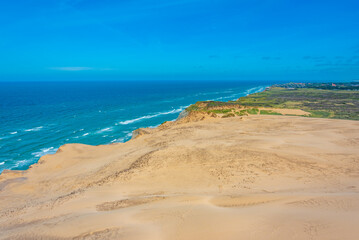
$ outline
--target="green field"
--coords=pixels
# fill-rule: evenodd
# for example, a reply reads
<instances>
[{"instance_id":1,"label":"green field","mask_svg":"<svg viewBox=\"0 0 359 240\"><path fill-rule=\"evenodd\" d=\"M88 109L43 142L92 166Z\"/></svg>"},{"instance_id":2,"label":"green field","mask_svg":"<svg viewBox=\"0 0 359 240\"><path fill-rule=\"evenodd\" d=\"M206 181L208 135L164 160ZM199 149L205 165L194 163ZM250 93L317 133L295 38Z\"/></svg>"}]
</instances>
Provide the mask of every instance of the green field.
<instances>
[{"instance_id":1,"label":"green field","mask_svg":"<svg viewBox=\"0 0 359 240\"><path fill-rule=\"evenodd\" d=\"M240 98L237 103L244 106L261 107L277 108L300 109L311 113L311 117L335 118L344 119L352 119L359 120L359 91L341 90L325 90L309 88L288 89L284 88L271 88L271 89L263 92L250 95L249 96Z\"/></svg>"},{"instance_id":2,"label":"green field","mask_svg":"<svg viewBox=\"0 0 359 240\"><path fill-rule=\"evenodd\" d=\"M257 93L241 98L236 101L224 102L209 101L207 102L199 102L191 106L186 110L191 111L204 111L222 114L227 114L227 116L233 116L228 114L233 111L237 115L255 114L276 115L282 115L270 110L259 110L258 107L265 108L299 109L310 113L309 117L324 118L331 118L344 119L359 120L359 90L332 90L306 87L296 88L272 87L264 92ZM244 110L236 110L240 108L247 108Z\"/></svg>"}]
</instances>

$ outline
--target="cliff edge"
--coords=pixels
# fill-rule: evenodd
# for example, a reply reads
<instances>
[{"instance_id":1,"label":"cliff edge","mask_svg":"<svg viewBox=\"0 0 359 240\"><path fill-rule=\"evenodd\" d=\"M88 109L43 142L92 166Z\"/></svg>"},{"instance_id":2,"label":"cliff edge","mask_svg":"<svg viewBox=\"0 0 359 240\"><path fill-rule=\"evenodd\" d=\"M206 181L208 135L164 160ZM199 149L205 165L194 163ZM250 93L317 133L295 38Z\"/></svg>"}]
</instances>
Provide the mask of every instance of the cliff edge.
<instances>
[{"instance_id":1,"label":"cliff edge","mask_svg":"<svg viewBox=\"0 0 359 240\"><path fill-rule=\"evenodd\" d=\"M355 225L359 220L359 121L296 117L292 116L254 115L221 118L210 113L189 113L186 117L174 122L166 123L155 129L139 131L140 136L128 142L101 146L90 146L79 144L64 145L56 154L45 156L28 170L19 172L9 171L0 175L0 239L286 239L290 238L301 239L326 239L330 238L357 239L359 231Z\"/></svg>"}]
</instances>

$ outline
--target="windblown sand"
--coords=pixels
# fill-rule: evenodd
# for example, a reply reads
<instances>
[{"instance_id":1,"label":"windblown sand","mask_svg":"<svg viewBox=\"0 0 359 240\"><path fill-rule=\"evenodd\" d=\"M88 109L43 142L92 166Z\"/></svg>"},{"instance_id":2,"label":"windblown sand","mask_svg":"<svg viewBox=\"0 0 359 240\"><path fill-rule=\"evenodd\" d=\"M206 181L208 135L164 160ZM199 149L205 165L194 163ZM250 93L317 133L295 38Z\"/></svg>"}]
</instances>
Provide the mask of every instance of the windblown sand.
<instances>
[{"instance_id":1,"label":"windblown sand","mask_svg":"<svg viewBox=\"0 0 359 240\"><path fill-rule=\"evenodd\" d=\"M227 239L359 239L359 121L352 121L283 116L261 116L238 118L214 119L170 125L158 128L129 142L102 146L89 146L77 144L62 146L57 154L42 157L38 164L23 172L6 172L0 175L0 239L171 239L204 239L208 240Z\"/></svg>"}]
</instances>

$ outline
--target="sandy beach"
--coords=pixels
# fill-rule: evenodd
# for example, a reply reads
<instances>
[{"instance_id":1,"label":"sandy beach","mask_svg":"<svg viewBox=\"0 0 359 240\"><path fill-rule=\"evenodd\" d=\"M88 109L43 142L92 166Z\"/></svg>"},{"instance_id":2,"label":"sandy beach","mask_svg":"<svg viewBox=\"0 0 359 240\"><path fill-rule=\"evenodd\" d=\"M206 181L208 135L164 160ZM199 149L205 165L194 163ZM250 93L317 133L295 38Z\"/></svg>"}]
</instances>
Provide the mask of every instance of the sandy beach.
<instances>
[{"instance_id":1,"label":"sandy beach","mask_svg":"<svg viewBox=\"0 0 359 240\"><path fill-rule=\"evenodd\" d=\"M311 118L290 116L252 115L243 117L215 118L206 117L202 120L186 118L174 124L166 124L155 129L139 131L139 136L129 142L98 146L71 144L62 146L56 154L43 156L39 162L26 171L4 171L0 176L0 239L168 239L174 240L205 239L209 240L226 239L359 239L359 121Z\"/></svg>"}]
</instances>

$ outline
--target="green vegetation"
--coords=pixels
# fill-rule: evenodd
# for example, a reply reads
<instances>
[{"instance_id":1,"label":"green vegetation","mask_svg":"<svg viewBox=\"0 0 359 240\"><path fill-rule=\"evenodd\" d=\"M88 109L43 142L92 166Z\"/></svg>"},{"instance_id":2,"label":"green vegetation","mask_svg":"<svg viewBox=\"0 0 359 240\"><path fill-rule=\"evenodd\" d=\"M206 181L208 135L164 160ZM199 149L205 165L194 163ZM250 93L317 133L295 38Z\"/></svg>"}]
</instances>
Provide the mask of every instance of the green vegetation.
<instances>
[{"instance_id":1,"label":"green vegetation","mask_svg":"<svg viewBox=\"0 0 359 240\"><path fill-rule=\"evenodd\" d=\"M329 118L334 114L329 112L323 111L309 111L310 113L310 117L321 118Z\"/></svg>"},{"instance_id":2,"label":"green vegetation","mask_svg":"<svg viewBox=\"0 0 359 240\"><path fill-rule=\"evenodd\" d=\"M224 114L232 112L233 109L217 109L213 110L209 110L208 112L212 112L218 114Z\"/></svg>"},{"instance_id":3,"label":"green vegetation","mask_svg":"<svg viewBox=\"0 0 359 240\"><path fill-rule=\"evenodd\" d=\"M214 108L225 107L229 108L235 106L233 107L238 106L237 102L229 101L231 102L226 102L212 101L209 101L205 102L198 102L201 103L205 103L208 109L209 108Z\"/></svg>"},{"instance_id":4,"label":"green vegetation","mask_svg":"<svg viewBox=\"0 0 359 240\"><path fill-rule=\"evenodd\" d=\"M326 90L359 90L359 83L358 81L356 82L352 82L326 83L293 83L277 84L272 87L278 87L290 89L307 88L317 89Z\"/></svg>"},{"instance_id":5,"label":"green vegetation","mask_svg":"<svg viewBox=\"0 0 359 240\"><path fill-rule=\"evenodd\" d=\"M300 109L311 114L307 117L326 118L331 118L359 120L359 87L359 83L328 84L314 83L316 84L290 83L288 84L276 85L263 92L257 93L238 99L237 101L223 102L210 101L206 102L199 102L187 108L187 111L203 111L209 113L219 114L224 115L221 117L244 116L249 114L282 115L270 109L260 110L258 108Z\"/></svg>"},{"instance_id":6,"label":"green vegetation","mask_svg":"<svg viewBox=\"0 0 359 240\"><path fill-rule=\"evenodd\" d=\"M233 113L228 113L222 116L222 118L236 117L235 116L235 114Z\"/></svg>"},{"instance_id":7,"label":"green vegetation","mask_svg":"<svg viewBox=\"0 0 359 240\"><path fill-rule=\"evenodd\" d=\"M238 116L244 116L248 115L247 110L240 110L238 113L237 111L234 113Z\"/></svg>"},{"instance_id":8,"label":"green vegetation","mask_svg":"<svg viewBox=\"0 0 359 240\"><path fill-rule=\"evenodd\" d=\"M259 109L257 108L250 108L252 109L247 109L247 113L250 114L255 114L255 115L259 113Z\"/></svg>"},{"instance_id":9,"label":"green vegetation","mask_svg":"<svg viewBox=\"0 0 359 240\"><path fill-rule=\"evenodd\" d=\"M249 96L240 98L237 102L239 105L255 107L281 108L294 109L300 109L311 113L310 117L334 118L359 120L359 91L353 90L354 91L346 90L324 90L312 88L305 88L291 89L275 87L263 92L250 95Z\"/></svg>"},{"instance_id":10,"label":"green vegetation","mask_svg":"<svg viewBox=\"0 0 359 240\"><path fill-rule=\"evenodd\" d=\"M283 114L279 113L269 110L260 110L260 114L263 115L281 115Z\"/></svg>"},{"instance_id":11,"label":"green vegetation","mask_svg":"<svg viewBox=\"0 0 359 240\"><path fill-rule=\"evenodd\" d=\"M198 103L194 104L193 104L186 109L188 112L195 111L199 111L200 109L200 107L196 104Z\"/></svg>"}]
</instances>

